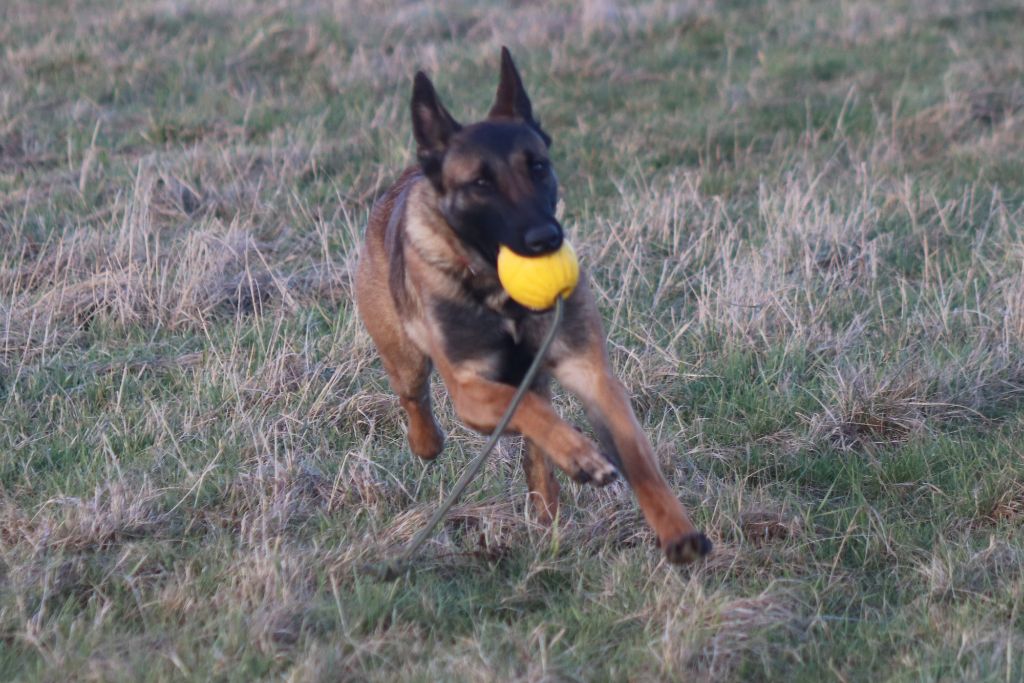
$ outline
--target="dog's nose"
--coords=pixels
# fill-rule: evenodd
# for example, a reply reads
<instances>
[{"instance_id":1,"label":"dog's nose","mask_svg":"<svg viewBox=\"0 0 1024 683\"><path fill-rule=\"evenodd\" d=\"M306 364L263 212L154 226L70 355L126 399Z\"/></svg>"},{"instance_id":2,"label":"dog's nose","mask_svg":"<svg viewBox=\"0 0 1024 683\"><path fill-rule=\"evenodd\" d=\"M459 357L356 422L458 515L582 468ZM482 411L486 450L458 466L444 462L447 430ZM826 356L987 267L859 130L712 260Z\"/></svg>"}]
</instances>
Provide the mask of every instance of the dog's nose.
<instances>
[{"instance_id":1,"label":"dog's nose","mask_svg":"<svg viewBox=\"0 0 1024 683\"><path fill-rule=\"evenodd\" d=\"M524 235L524 243L528 251L532 254L542 254L552 252L556 250L561 246L563 238L561 227L556 223L547 223L529 228Z\"/></svg>"}]
</instances>

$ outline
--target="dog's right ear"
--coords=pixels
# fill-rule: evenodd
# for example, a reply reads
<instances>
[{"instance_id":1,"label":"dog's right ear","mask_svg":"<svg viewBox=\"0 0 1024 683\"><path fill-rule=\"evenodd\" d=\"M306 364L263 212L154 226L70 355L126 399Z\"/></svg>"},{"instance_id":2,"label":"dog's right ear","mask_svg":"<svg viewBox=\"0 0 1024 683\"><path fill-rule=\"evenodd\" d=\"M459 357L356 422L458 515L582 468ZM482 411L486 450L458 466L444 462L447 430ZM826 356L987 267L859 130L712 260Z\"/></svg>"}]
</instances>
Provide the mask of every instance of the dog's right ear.
<instances>
[{"instance_id":1,"label":"dog's right ear","mask_svg":"<svg viewBox=\"0 0 1024 683\"><path fill-rule=\"evenodd\" d=\"M415 77L411 105L413 132L418 146L417 155L426 176L439 187L441 165L445 151L452 136L461 129L460 125L451 115L440 102L432 82L423 72L419 70Z\"/></svg>"},{"instance_id":2,"label":"dog's right ear","mask_svg":"<svg viewBox=\"0 0 1024 683\"><path fill-rule=\"evenodd\" d=\"M552 139L541 127L539 123L533 116L532 105L524 87L519 73L507 47L503 46L501 52L501 67L499 84L494 103L489 113L489 118L504 118L518 120L526 124L539 134L546 146L550 147Z\"/></svg>"}]
</instances>

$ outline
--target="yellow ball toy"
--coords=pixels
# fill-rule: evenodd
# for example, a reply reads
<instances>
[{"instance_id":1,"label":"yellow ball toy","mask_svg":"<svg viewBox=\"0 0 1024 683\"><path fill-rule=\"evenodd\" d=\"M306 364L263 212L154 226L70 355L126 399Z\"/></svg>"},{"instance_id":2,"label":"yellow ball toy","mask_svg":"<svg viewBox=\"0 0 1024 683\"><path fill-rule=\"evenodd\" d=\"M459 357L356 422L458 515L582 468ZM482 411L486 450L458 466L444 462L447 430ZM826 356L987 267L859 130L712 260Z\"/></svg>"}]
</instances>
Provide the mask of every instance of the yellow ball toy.
<instances>
[{"instance_id":1,"label":"yellow ball toy","mask_svg":"<svg viewBox=\"0 0 1024 683\"><path fill-rule=\"evenodd\" d=\"M503 287L512 299L523 306L536 311L542 311L552 308L558 296L568 297L576 287L579 277L579 266L576 253L568 242L563 240L561 248L553 253L532 257L519 255L504 245L500 246L497 263L498 277Z\"/></svg>"}]
</instances>

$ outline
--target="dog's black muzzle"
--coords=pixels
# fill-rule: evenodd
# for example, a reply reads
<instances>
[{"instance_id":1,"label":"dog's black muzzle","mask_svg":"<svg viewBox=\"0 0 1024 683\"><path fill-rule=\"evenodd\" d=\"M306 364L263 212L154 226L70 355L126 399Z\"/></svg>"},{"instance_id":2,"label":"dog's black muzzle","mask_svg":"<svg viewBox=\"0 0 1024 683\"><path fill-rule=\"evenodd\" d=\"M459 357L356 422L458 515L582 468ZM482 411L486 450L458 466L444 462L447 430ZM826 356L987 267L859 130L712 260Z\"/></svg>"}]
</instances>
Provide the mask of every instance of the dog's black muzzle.
<instances>
[{"instance_id":1,"label":"dog's black muzzle","mask_svg":"<svg viewBox=\"0 0 1024 683\"><path fill-rule=\"evenodd\" d=\"M563 241L563 232L561 227L556 221L552 220L528 228L523 235L523 244L527 255L534 256L550 253L559 249Z\"/></svg>"}]
</instances>

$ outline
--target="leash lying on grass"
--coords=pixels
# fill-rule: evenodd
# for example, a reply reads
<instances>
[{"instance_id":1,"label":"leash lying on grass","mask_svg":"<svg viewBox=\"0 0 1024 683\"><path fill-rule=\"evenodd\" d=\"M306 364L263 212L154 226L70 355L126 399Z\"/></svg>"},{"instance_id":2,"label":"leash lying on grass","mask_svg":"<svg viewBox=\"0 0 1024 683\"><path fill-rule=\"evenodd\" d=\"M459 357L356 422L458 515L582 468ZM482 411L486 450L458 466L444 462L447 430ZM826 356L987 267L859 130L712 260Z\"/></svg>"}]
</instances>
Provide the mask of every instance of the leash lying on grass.
<instances>
[{"instance_id":1,"label":"leash lying on grass","mask_svg":"<svg viewBox=\"0 0 1024 683\"><path fill-rule=\"evenodd\" d=\"M554 304L554 313L551 326L511 400L510 404L494 429L480 454L469 464L449 495L432 516L428 522L395 558L363 566L362 571L382 581L394 581L412 568L409 562L431 535L436 527L477 475L504 432L524 396L531 386L556 335L564 314L564 298L570 295L578 280L578 264L575 253L567 242L563 242L562 248L550 255L529 258L516 255L503 246L498 263L499 280L512 298L527 307L536 310L547 310Z\"/></svg>"}]
</instances>

